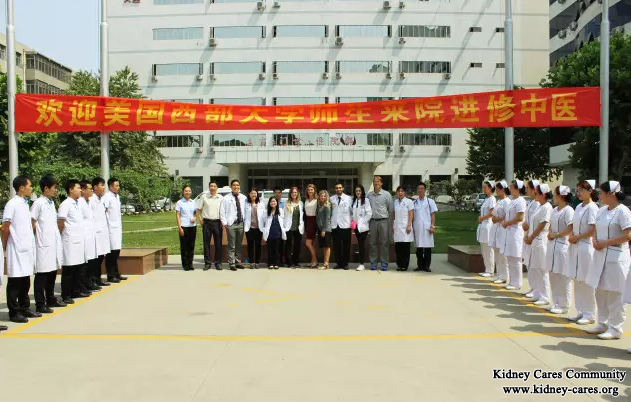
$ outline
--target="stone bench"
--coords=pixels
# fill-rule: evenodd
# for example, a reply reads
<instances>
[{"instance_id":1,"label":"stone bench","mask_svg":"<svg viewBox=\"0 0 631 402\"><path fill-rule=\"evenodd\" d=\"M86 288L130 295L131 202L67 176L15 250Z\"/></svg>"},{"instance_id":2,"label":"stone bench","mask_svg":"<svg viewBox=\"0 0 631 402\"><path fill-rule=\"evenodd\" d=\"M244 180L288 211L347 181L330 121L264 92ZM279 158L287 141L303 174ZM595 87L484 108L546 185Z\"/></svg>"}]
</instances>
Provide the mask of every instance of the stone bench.
<instances>
[{"instance_id":1,"label":"stone bench","mask_svg":"<svg viewBox=\"0 0 631 402\"><path fill-rule=\"evenodd\" d=\"M480 273L485 271L484 261L481 252L481 247L478 245L455 245L453 246L448 246L448 261L458 267L469 273Z\"/></svg>"}]
</instances>

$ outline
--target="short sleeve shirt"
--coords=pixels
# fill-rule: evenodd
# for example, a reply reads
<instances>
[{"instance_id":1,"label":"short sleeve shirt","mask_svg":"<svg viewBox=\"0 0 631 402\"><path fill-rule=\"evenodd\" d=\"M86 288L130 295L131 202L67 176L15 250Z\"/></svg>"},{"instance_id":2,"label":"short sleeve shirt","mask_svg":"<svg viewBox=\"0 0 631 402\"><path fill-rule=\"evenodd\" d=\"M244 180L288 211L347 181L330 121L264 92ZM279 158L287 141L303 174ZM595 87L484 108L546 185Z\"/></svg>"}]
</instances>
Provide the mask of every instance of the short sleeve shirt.
<instances>
[{"instance_id":1,"label":"short sleeve shirt","mask_svg":"<svg viewBox=\"0 0 631 402\"><path fill-rule=\"evenodd\" d=\"M196 222L191 222L191 218L195 217L195 213L197 210L197 206L195 202L191 199L187 201L184 199L182 199L177 202L176 207L176 212L180 212L180 221L182 227L192 227L196 226Z\"/></svg>"}]
</instances>

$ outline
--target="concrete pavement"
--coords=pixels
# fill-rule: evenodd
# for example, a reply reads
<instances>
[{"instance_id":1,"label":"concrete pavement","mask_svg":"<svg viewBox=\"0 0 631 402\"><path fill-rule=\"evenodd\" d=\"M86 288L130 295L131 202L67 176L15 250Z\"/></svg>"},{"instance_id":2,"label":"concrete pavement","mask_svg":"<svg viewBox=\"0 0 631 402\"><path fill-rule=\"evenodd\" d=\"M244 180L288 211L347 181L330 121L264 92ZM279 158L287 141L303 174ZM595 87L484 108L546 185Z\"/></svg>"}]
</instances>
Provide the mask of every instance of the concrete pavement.
<instances>
[{"instance_id":1,"label":"concrete pavement","mask_svg":"<svg viewBox=\"0 0 631 402\"><path fill-rule=\"evenodd\" d=\"M247 402L323 401L406 402L426 400L455 401L559 401L560 395L506 395L501 387L538 385L618 387L619 397L571 394L563 399L571 401L631 400L631 357L625 349L631 347L631 334L619 341L601 341L560 317L554 317L528 304L515 293L502 290L485 279L465 273L447 263L445 255L435 255L432 273L315 270L303 269L216 271L182 271L177 262L180 257L170 257L171 265L112 287L68 308L24 325L10 325L10 332L0 334L0 396L6 401L196 401ZM629 370L623 383L610 379L533 379L535 369L565 373L567 369L600 371ZM494 379L494 368L531 373L528 381L513 379ZM4 290L0 300L0 322L7 319Z\"/></svg>"}]
</instances>

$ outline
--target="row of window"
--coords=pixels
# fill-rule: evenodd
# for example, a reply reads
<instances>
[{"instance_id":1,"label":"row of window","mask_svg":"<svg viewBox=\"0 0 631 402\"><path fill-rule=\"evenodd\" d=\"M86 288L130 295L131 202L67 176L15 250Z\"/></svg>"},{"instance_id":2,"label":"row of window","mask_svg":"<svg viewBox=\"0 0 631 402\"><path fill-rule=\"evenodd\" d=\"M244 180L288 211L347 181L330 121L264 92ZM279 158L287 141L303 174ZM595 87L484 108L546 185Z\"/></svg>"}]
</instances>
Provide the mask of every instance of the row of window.
<instances>
[{"instance_id":1,"label":"row of window","mask_svg":"<svg viewBox=\"0 0 631 402\"><path fill-rule=\"evenodd\" d=\"M392 133L283 133L272 135L272 146L360 146L364 145L371 146L381 146L392 145ZM210 136L212 146L226 147L247 146L266 147L266 134L215 134ZM407 146L452 146L452 134L448 133L399 133L399 144ZM162 135L155 137L159 147L168 148L174 148L203 147L203 135Z\"/></svg>"},{"instance_id":2,"label":"row of window","mask_svg":"<svg viewBox=\"0 0 631 402\"><path fill-rule=\"evenodd\" d=\"M46 83L39 80L26 80L26 89L28 94L41 94L54 95L63 94L64 92L63 90L52 85Z\"/></svg>"},{"instance_id":3,"label":"row of window","mask_svg":"<svg viewBox=\"0 0 631 402\"><path fill-rule=\"evenodd\" d=\"M6 46L1 44L0 45L0 59L5 60L7 60L7 53ZM16 63L17 67L22 67L23 65L23 57L21 53L17 52L16 53Z\"/></svg>"},{"instance_id":4,"label":"row of window","mask_svg":"<svg viewBox=\"0 0 631 402\"><path fill-rule=\"evenodd\" d=\"M154 5L176 5L199 4L205 4L207 0L153 0ZM251 2L255 2L258 0L208 0L208 3L212 4L215 3L228 3ZM452 0L417 0L420 2L445 3L450 3ZM317 1L315 0L282 0L285 1L298 2L302 2ZM139 3L139 0L131 0L135 3ZM364 0L346 0L349 1L366 1ZM325 0L318 0L323 1Z\"/></svg>"},{"instance_id":5,"label":"row of window","mask_svg":"<svg viewBox=\"0 0 631 402\"><path fill-rule=\"evenodd\" d=\"M65 83L69 83L71 78L71 70L39 54L35 53L31 54L27 54L26 57L27 69L35 69L44 73Z\"/></svg>"},{"instance_id":6,"label":"row of window","mask_svg":"<svg viewBox=\"0 0 631 402\"><path fill-rule=\"evenodd\" d=\"M393 25L335 25L335 37L392 37L393 31ZM229 26L225 27L210 27L210 38L221 39L266 38L267 34L267 26ZM272 29L272 37L329 37L329 25L274 25ZM442 25L398 25L398 36L410 38L451 38L451 27ZM204 27L185 27L183 28L153 28L153 40L195 40L204 39ZM470 27L468 32L482 32L482 27ZM496 32L503 32L505 28L495 28Z\"/></svg>"}]
</instances>

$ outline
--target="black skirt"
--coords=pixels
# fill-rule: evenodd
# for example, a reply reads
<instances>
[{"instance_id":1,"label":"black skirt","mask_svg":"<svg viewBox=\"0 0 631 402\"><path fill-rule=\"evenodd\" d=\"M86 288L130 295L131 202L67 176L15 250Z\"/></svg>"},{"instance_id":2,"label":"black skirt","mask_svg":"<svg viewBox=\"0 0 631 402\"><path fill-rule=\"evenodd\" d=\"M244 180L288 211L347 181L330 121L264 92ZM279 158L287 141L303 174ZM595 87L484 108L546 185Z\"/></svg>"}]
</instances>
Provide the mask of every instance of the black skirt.
<instances>
[{"instance_id":1,"label":"black skirt","mask_svg":"<svg viewBox=\"0 0 631 402\"><path fill-rule=\"evenodd\" d=\"M325 232L325 237L321 236L321 232L319 231L318 230L317 235L319 248L330 248L331 246L331 232Z\"/></svg>"}]
</instances>

